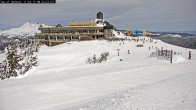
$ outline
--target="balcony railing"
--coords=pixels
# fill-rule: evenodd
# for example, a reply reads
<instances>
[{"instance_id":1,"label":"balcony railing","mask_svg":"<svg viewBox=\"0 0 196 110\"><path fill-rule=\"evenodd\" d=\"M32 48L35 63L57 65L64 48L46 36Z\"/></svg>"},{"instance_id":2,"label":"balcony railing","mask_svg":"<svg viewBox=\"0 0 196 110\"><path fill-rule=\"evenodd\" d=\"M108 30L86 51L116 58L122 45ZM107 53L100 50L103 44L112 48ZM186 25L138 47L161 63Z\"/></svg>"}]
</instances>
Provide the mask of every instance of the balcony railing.
<instances>
[{"instance_id":1,"label":"balcony railing","mask_svg":"<svg viewBox=\"0 0 196 110\"><path fill-rule=\"evenodd\" d=\"M103 35L104 33L103 32L91 33L81 33L75 32L77 33L40 33L35 35L40 36L76 36L89 35Z\"/></svg>"}]
</instances>

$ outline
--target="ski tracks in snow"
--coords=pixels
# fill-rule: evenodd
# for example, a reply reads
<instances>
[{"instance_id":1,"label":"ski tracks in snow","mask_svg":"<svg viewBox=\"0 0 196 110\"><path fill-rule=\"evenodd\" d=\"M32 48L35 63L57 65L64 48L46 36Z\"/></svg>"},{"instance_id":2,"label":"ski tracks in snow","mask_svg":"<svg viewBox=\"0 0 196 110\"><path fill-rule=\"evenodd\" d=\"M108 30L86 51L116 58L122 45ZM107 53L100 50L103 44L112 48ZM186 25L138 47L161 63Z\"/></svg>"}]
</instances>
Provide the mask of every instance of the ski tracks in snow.
<instances>
[{"instance_id":1,"label":"ski tracks in snow","mask_svg":"<svg viewBox=\"0 0 196 110\"><path fill-rule=\"evenodd\" d=\"M69 110L171 110L175 109L180 110L195 110L196 106L196 82L193 83L195 84L192 84L195 79L196 75L196 74L192 73L186 73L184 74L178 75L164 80L147 84L126 90L120 91L113 94L97 100L73 107L74 108L69 108ZM189 79L191 80L186 80Z\"/></svg>"}]
</instances>

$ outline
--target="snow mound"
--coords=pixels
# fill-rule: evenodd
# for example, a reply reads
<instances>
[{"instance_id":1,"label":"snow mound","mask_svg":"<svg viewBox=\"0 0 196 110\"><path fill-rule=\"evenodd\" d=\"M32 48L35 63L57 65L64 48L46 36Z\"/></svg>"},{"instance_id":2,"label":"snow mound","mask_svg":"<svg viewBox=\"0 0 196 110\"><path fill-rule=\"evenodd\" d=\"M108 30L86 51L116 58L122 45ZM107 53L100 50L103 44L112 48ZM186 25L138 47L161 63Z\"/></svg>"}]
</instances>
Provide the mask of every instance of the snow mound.
<instances>
[{"instance_id":1,"label":"snow mound","mask_svg":"<svg viewBox=\"0 0 196 110\"><path fill-rule=\"evenodd\" d=\"M5 36L9 38L14 37L28 37L33 36L36 34L34 33L39 33L41 32L37 29L40 27L48 27L47 25L39 23L28 22L24 24L18 28L14 28L0 32L0 36Z\"/></svg>"},{"instance_id":2,"label":"snow mound","mask_svg":"<svg viewBox=\"0 0 196 110\"><path fill-rule=\"evenodd\" d=\"M186 60L183 56L177 55L178 56L174 56L173 59L173 63L178 63L186 61Z\"/></svg>"},{"instance_id":3,"label":"snow mound","mask_svg":"<svg viewBox=\"0 0 196 110\"><path fill-rule=\"evenodd\" d=\"M24 74L23 75L19 74L18 75L17 77L11 77L10 79L17 79L21 79L33 74L34 71L36 71L37 67L33 67ZM9 80L9 79L5 79L5 80Z\"/></svg>"}]
</instances>

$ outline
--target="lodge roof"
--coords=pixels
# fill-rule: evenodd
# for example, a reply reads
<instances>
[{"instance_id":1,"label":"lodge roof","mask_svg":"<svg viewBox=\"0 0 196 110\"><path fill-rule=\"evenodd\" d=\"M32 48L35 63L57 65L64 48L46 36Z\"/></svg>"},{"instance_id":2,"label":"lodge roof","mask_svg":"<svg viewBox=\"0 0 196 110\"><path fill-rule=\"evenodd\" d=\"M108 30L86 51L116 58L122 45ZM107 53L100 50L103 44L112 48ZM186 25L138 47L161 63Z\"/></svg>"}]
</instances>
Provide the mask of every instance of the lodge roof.
<instances>
[{"instance_id":1,"label":"lodge roof","mask_svg":"<svg viewBox=\"0 0 196 110\"><path fill-rule=\"evenodd\" d=\"M55 26L57 27L64 27L60 24L59 24L57 25Z\"/></svg>"},{"instance_id":2,"label":"lodge roof","mask_svg":"<svg viewBox=\"0 0 196 110\"><path fill-rule=\"evenodd\" d=\"M82 27L78 26L76 27L72 27L68 26L70 27L48 27L38 28L38 30L92 30L103 29L103 27Z\"/></svg>"}]
</instances>

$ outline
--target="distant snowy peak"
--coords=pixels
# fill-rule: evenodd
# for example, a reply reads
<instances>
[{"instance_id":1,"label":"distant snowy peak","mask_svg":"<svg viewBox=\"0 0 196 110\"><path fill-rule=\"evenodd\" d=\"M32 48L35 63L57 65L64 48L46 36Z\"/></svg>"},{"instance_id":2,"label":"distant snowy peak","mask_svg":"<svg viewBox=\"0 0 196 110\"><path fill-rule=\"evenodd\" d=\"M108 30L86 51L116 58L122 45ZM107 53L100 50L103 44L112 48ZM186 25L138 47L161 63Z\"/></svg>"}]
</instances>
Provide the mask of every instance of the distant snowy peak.
<instances>
[{"instance_id":1,"label":"distant snowy peak","mask_svg":"<svg viewBox=\"0 0 196 110\"><path fill-rule=\"evenodd\" d=\"M183 37L181 35L173 34L167 34L162 37Z\"/></svg>"},{"instance_id":2,"label":"distant snowy peak","mask_svg":"<svg viewBox=\"0 0 196 110\"><path fill-rule=\"evenodd\" d=\"M18 28L12 28L8 30L2 31L0 31L0 36L4 36L9 38L14 37L27 37L34 36L36 32L37 33L41 33L40 32L38 29L40 27L48 27L48 26L44 24L31 22L28 22L24 24Z\"/></svg>"},{"instance_id":3,"label":"distant snowy peak","mask_svg":"<svg viewBox=\"0 0 196 110\"><path fill-rule=\"evenodd\" d=\"M183 36L178 35L174 35L171 37L181 37Z\"/></svg>"},{"instance_id":4,"label":"distant snowy peak","mask_svg":"<svg viewBox=\"0 0 196 110\"><path fill-rule=\"evenodd\" d=\"M44 27L48 27L48 26L44 24L31 22L28 22L19 27L21 29L34 28Z\"/></svg>"}]
</instances>

